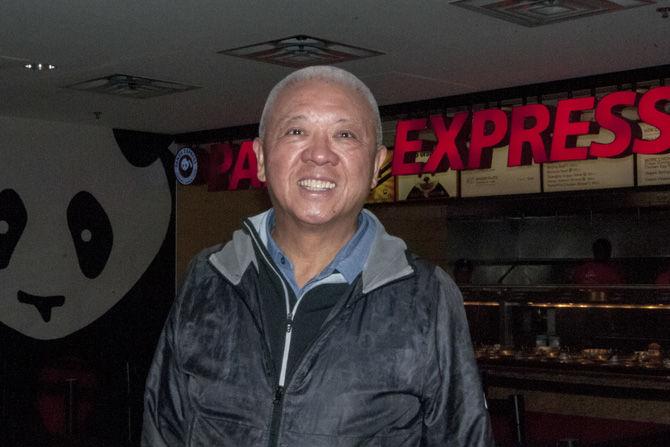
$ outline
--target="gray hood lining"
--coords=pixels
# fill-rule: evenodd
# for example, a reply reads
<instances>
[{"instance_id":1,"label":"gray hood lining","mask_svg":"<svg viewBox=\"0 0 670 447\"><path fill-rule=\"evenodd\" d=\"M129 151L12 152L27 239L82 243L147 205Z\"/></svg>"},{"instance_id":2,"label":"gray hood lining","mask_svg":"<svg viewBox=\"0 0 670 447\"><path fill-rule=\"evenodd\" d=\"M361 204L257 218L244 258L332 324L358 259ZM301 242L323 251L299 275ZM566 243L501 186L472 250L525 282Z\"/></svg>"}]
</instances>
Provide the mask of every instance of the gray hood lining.
<instances>
[{"instance_id":1,"label":"gray hood lining","mask_svg":"<svg viewBox=\"0 0 670 447\"><path fill-rule=\"evenodd\" d=\"M404 241L387 233L379 220L369 211L364 209L363 212L370 216L375 225L375 236L370 253L363 268L362 277L363 293L367 293L383 285L413 273L413 269L407 260L406 253L407 247ZM255 255L252 238L242 230L237 230L233 235L233 239L220 250L210 255L209 260L216 269L234 285L238 284L251 263L258 271L258 261ZM259 229L265 224L269 210L247 219L259 235L264 233Z\"/></svg>"},{"instance_id":2,"label":"gray hood lining","mask_svg":"<svg viewBox=\"0 0 670 447\"><path fill-rule=\"evenodd\" d=\"M257 271L258 269L258 264L253 246L252 238L242 230L238 230L233 233L233 238L220 250L211 254L209 258L210 263L230 282L234 285L238 285L242 277L252 262ZM267 210L261 213L247 219L256 231L257 235L265 233L260 230L262 225L264 225L269 214L270 210Z\"/></svg>"}]
</instances>

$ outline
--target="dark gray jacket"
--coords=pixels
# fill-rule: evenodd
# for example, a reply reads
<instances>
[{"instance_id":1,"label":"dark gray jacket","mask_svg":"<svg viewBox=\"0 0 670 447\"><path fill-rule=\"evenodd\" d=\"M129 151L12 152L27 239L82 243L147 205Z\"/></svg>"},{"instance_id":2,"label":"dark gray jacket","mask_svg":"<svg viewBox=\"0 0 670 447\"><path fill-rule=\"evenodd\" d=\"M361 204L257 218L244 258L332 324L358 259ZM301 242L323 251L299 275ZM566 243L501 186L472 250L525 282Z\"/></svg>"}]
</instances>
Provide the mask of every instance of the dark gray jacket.
<instances>
[{"instance_id":1,"label":"dark gray jacket","mask_svg":"<svg viewBox=\"0 0 670 447\"><path fill-rule=\"evenodd\" d=\"M343 446L492 446L489 422L460 293L444 270L407 256L405 242L387 234L375 217L378 228L368 260L355 289L334 306L313 342L305 351L284 387L280 388L262 323L260 297L268 290L268 284L259 284L259 262L269 263L259 255L254 231L237 231L230 243L205 251L195 258L161 336L146 386L142 446L228 446L235 447L276 445L288 447Z\"/></svg>"}]
</instances>

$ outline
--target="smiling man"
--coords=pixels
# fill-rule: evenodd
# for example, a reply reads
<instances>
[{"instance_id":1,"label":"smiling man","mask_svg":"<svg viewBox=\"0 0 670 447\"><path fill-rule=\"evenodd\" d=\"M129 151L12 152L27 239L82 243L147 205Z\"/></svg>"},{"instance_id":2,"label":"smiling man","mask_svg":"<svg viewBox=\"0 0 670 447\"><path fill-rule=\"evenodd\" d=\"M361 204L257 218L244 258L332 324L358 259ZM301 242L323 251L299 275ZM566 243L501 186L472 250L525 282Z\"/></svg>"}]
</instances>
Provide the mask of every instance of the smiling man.
<instances>
[{"instance_id":1,"label":"smiling man","mask_svg":"<svg viewBox=\"0 0 670 447\"><path fill-rule=\"evenodd\" d=\"M260 180L266 181L274 208L247 220L227 245L211 248L196 257L167 322L147 382L143 439L144 446L491 446L490 428L459 291L445 272L409 254L403 241L387 234L379 221L363 207L387 151L381 143L381 124L376 101L366 86L352 74L338 68L319 66L296 71L278 83L268 97L254 144Z\"/></svg>"}]
</instances>

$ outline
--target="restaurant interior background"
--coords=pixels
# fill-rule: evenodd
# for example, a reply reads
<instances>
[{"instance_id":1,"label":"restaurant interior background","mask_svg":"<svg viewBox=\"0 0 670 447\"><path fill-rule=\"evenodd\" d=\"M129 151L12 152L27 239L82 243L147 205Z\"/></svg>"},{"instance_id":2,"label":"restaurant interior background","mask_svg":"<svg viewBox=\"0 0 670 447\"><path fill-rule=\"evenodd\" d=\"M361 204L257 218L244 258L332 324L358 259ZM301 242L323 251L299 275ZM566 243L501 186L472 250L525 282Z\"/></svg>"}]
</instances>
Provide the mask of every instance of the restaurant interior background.
<instances>
[{"instance_id":1,"label":"restaurant interior background","mask_svg":"<svg viewBox=\"0 0 670 447\"><path fill-rule=\"evenodd\" d=\"M627 155L613 159L596 159L507 167L509 145L493 147L490 168L403 176L391 176L392 154L382 169L380 185L371 192L368 205L390 232L406 240L410 249L453 273L458 261L467 258L473 269L468 282L460 284L465 296L469 320L488 395L494 401L523 396L523 418L494 417L494 426L501 445L513 445L517 436L529 445L553 445L560 439L578 439L583 445L663 445L667 436L670 410L667 376L670 363L659 351L670 342L670 287L655 282L667 271L670 252L666 231L670 218L668 187L670 180L670 155ZM252 179L234 181L236 167L251 173L254 160L244 160L245 146L255 134L246 126L176 135L178 144L196 152L199 165L196 182L177 186L177 273L181 276L190 258L202 248L216 243L222 233L232 234L242 219L269 207L266 191L252 185ZM553 104L564 99L593 95L602 100L608 93L632 89L641 94L665 85L670 70L668 66L411 103L382 108L385 143L392 151L400 141L395 133L399 121L441 114L451 117L462 111L502 109L533 103ZM622 273L616 284L576 280L574 271L593 260L592 243L602 237L610 241L614 253L609 263ZM425 147L435 146L435 131L427 129L414 133L409 140L422 142L420 150L408 154L411 161L426 161ZM631 106L621 113L630 117L639 138L658 142L659 129L642 123ZM584 148L594 141L613 142L612 133L596 126L572 143ZM592 111L580 115L583 121L595 120Z\"/></svg>"},{"instance_id":2,"label":"restaurant interior background","mask_svg":"<svg viewBox=\"0 0 670 447\"><path fill-rule=\"evenodd\" d=\"M670 75L667 56L667 2L466 2L434 0L418 6L411 2L347 2L324 5L295 1L289 15L280 4L207 3L195 8L185 3L102 4L58 5L27 1L4 1L0 18L0 108L4 163L0 171L0 264L0 435L5 446L38 441L42 445L138 445L143 380L156 337L189 259L202 248L228 240L242 218L269 207L265 190L248 188L248 179L230 191L229 171L203 178L208 167L222 167L211 145L228 145L235 158L241 142L253 137L265 93L296 64L328 60L362 77L380 99L387 146L394 147L397 120L512 107L625 91L645 92L666 85ZM561 163L506 169L504 151L494 149L492 170L450 171L433 175L388 177L369 205L391 232L404 238L413 251L452 272L457 260L467 258L474 268L470 284L462 284L473 336L492 409L500 445L512 445L519 436L530 446L554 445L561 439L578 439L581 445L661 445L670 428L670 385L666 363L670 344L670 312L665 287L653 284L670 258L666 230L670 217L667 156L661 155L645 166L644 156L568 163L581 176L590 176L590 186L554 182ZM595 287L573 284L574 268L591 257L591 243L607 237L613 245L613 262L625 273L624 285ZM192 148L201 164L196 184L174 186L173 157L182 147ZM436 138L429 128L410 137L425 140L427 149L413 161L424 162ZM90 267L82 243L92 240L97 244L92 260L107 252L99 267ZM528 181L519 189L500 186L522 170ZM520 419L504 407L510 395L521 406ZM642 138L653 139L654 127L637 126ZM65 297L41 306L34 296ZM91 301L78 312L67 305ZM91 213L99 217L82 223L76 220Z\"/></svg>"}]
</instances>

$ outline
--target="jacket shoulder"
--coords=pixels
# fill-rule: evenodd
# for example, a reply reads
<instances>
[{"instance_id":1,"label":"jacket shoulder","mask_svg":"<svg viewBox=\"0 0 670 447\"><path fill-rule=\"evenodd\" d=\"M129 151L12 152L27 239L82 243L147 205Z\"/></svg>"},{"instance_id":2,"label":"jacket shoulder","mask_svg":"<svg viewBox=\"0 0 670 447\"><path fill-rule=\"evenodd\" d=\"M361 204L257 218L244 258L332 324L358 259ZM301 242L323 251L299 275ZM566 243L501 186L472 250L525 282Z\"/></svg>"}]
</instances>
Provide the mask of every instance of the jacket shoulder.
<instances>
[{"instance_id":1,"label":"jacket shoulder","mask_svg":"<svg viewBox=\"0 0 670 447\"><path fill-rule=\"evenodd\" d=\"M408 250L406 252L407 260L419 277L433 277L437 280L445 284L454 285L455 287L455 283L448 273L439 266L428 260Z\"/></svg>"},{"instance_id":2,"label":"jacket shoulder","mask_svg":"<svg viewBox=\"0 0 670 447\"><path fill-rule=\"evenodd\" d=\"M449 274L439 266L407 250L406 255L409 263L415 271L415 279L419 284L419 290L434 290L436 287L440 292L437 296L452 297L458 297L459 300L462 301L460 290Z\"/></svg>"},{"instance_id":3,"label":"jacket shoulder","mask_svg":"<svg viewBox=\"0 0 670 447\"><path fill-rule=\"evenodd\" d=\"M208 273L212 269L209 265L209 259L212 254L219 252L227 245L231 243L229 242L214 245L203 249L194 256L189 263L186 275L183 282L185 283L191 281Z\"/></svg>"}]
</instances>

